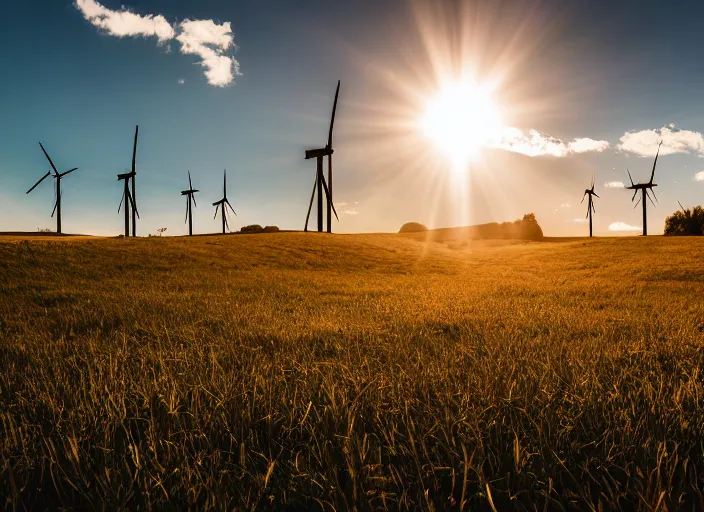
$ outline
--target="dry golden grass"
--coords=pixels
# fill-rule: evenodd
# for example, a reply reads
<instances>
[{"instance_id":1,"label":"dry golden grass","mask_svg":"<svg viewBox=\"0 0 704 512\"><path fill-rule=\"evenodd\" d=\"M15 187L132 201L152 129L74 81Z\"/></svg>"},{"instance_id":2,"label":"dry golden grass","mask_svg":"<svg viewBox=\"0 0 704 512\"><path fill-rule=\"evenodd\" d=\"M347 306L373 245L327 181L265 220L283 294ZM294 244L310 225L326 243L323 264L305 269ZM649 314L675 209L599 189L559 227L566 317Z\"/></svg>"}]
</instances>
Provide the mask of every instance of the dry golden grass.
<instances>
[{"instance_id":1,"label":"dry golden grass","mask_svg":"<svg viewBox=\"0 0 704 512\"><path fill-rule=\"evenodd\" d=\"M9 509L99 508L122 509L168 508L227 509L239 508L410 509L704 509L704 239L603 239L548 242L423 242L410 235L329 236L283 233L266 235L165 239L49 241L0 241L0 493Z\"/></svg>"}]
</instances>

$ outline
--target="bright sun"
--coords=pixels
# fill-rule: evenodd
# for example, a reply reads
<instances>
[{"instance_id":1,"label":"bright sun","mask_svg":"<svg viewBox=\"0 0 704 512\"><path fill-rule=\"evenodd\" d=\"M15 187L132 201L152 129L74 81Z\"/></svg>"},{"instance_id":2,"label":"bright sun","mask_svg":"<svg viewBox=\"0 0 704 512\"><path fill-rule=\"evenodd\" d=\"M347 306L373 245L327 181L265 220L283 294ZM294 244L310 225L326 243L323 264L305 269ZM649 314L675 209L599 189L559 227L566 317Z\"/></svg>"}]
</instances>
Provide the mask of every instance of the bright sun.
<instances>
[{"instance_id":1,"label":"bright sun","mask_svg":"<svg viewBox=\"0 0 704 512\"><path fill-rule=\"evenodd\" d=\"M502 126L500 111L494 102L489 88L480 86L468 79L444 86L427 104L425 112L421 120L421 130L452 162L456 166L462 166L477 156L481 147L498 134Z\"/></svg>"}]
</instances>

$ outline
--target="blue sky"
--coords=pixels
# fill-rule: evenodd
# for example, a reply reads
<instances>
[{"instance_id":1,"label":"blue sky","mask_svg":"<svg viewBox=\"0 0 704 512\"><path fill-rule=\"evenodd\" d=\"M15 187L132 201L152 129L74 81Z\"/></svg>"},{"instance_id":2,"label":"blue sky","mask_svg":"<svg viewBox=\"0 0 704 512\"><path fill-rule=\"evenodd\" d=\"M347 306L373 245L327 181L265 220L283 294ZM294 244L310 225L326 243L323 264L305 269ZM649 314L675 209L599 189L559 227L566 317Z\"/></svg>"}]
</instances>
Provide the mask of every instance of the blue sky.
<instances>
[{"instance_id":1,"label":"blue sky","mask_svg":"<svg viewBox=\"0 0 704 512\"><path fill-rule=\"evenodd\" d=\"M138 163L139 235L167 226L167 234L185 234L185 201L181 196L191 169L199 207L194 210L194 231L213 232L220 228L210 204L221 197L222 169L228 168L229 197L239 215L232 227L253 223L302 229L315 168L303 159L304 149L324 145L336 80L342 80L335 149L335 197L340 214L339 232L393 231L411 219L435 226L510 220L534 210L547 235L584 234L582 195L594 172L601 200L596 201L595 232L602 234L634 233L608 230L616 223L639 227L640 209L633 210L629 192L603 184L627 181L626 167L638 181L648 175L657 139L665 140L657 174L659 207L649 209L649 233L662 233L664 218L676 209L678 200L687 206L704 203L704 160L704 108L699 100L704 73L699 25L704 5L679 1L676 8L653 2L464 1L360 0L353 2L289 1L85 0L24 1L7 4L0 25L2 80L0 84L0 231L52 228L53 186L48 180L27 197L24 192L49 169L37 143L41 140L60 169L81 168L63 181L63 231L111 235L122 231L122 217L116 212L122 192L115 176L129 167L134 126L140 124ZM495 96L511 129L466 166L462 180L447 169L451 166L415 126L427 102L451 75L469 70L478 81L496 81ZM214 54L217 65L202 66Z\"/></svg>"}]
</instances>

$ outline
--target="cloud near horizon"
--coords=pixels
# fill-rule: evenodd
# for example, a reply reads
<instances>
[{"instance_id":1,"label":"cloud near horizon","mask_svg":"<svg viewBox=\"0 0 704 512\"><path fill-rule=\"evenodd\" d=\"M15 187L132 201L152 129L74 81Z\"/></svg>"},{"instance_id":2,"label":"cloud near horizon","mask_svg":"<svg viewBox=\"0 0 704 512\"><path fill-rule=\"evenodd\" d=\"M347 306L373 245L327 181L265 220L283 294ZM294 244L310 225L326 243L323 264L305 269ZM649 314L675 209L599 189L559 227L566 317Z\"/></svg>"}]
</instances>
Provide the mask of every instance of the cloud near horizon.
<instances>
[{"instance_id":1,"label":"cloud near horizon","mask_svg":"<svg viewBox=\"0 0 704 512\"><path fill-rule=\"evenodd\" d=\"M695 153L699 155L704 155L704 135L698 132L678 129L672 123L659 129L653 129L629 132L625 133L620 139L619 150L643 157L654 157L657 151L659 142L663 143L660 149L660 155L668 155L678 153Z\"/></svg>"},{"instance_id":2,"label":"cloud near horizon","mask_svg":"<svg viewBox=\"0 0 704 512\"><path fill-rule=\"evenodd\" d=\"M633 226L623 222L615 222L609 225L609 231L639 231L643 228L639 226Z\"/></svg>"},{"instance_id":3,"label":"cloud near horizon","mask_svg":"<svg viewBox=\"0 0 704 512\"><path fill-rule=\"evenodd\" d=\"M625 188L625 184L623 182L615 181L610 181L612 182L608 182L604 183L604 187L607 188Z\"/></svg>"},{"instance_id":4,"label":"cloud near horizon","mask_svg":"<svg viewBox=\"0 0 704 512\"><path fill-rule=\"evenodd\" d=\"M119 11L111 10L94 0L74 0L74 5L91 24L108 34L119 38L126 37L155 37L160 46L175 38L181 45L180 52L185 55L197 55L200 59L199 64L205 69L204 73L209 84L218 87L224 87L234 83L235 77L240 75L239 62L233 57L225 55L226 51L234 47L234 38L230 21L219 24L211 20L186 20L174 25L168 22L164 16L150 14L142 16L134 13L123 6Z\"/></svg>"},{"instance_id":5,"label":"cloud near horizon","mask_svg":"<svg viewBox=\"0 0 704 512\"><path fill-rule=\"evenodd\" d=\"M704 182L704 171L702 171L695 174L694 180L700 182Z\"/></svg>"},{"instance_id":6,"label":"cloud near horizon","mask_svg":"<svg viewBox=\"0 0 704 512\"><path fill-rule=\"evenodd\" d=\"M526 135L520 128L508 127L503 129L501 135L489 143L490 147L510 151L532 157L549 156L561 158L574 154L578 154L590 152L602 152L610 147L609 141L596 140L589 138L576 138L567 143L560 139L542 133L532 128Z\"/></svg>"}]
</instances>

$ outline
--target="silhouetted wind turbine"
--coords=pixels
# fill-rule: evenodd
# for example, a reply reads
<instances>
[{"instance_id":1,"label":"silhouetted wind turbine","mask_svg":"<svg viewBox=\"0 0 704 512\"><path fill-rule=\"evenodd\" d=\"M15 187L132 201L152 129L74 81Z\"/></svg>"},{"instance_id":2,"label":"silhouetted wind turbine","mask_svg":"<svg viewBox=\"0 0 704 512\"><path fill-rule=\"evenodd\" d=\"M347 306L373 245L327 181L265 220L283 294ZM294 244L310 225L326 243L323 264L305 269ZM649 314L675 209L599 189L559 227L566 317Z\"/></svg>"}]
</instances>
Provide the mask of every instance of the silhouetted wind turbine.
<instances>
[{"instance_id":1,"label":"silhouetted wind turbine","mask_svg":"<svg viewBox=\"0 0 704 512\"><path fill-rule=\"evenodd\" d=\"M214 219L217 217L218 211L220 208L222 219L222 230L223 234L226 234L226 229L229 230L227 218L227 206L237 217L237 215L234 209L227 198L226 175L226 169L224 172L223 198L212 205L217 207L216 208Z\"/></svg>"},{"instance_id":2,"label":"silhouetted wind turbine","mask_svg":"<svg viewBox=\"0 0 704 512\"><path fill-rule=\"evenodd\" d=\"M136 218L137 214L136 203L136 155L138 136L139 128L138 124L136 127L134 141L133 151L131 179L132 189L132 196L133 204L135 205L132 214L132 236L136 238Z\"/></svg>"},{"instance_id":3,"label":"silhouetted wind turbine","mask_svg":"<svg viewBox=\"0 0 704 512\"><path fill-rule=\"evenodd\" d=\"M133 176L133 172L118 174L118 181L124 181L124 186L123 193L118 210L118 214L124 205L125 238L130 236L130 212L132 208L133 215L139 216L134 199L130 190L130 180Z\"/></svg>"},{"instance_id":4,"label":"silhouetted wind turbine","mask_svg":"<svg viewBox=\"0 0 704 512\"><path fill-rule=\"evenodd\" d=\"M136 221L139 216L136 204L136 155L139 127L136 126L133 151L132 164L132 171L118 175L118 181L124 181L124 189L123 194L118 211L119 212L124 201L125 205L124 214L125 216L125 237L130 237L130 207L132 211L131 219L132 223L132 236L136 238ZM131 191L130 188L130 179L131 181Z\"/></svg>"},{"instance_id":5,"label":"silhouetted wind turbine","mask_svg":"<svg viewBox=\"0 0 704 512\"><path fill-rule=\"evenodd\" d=\"M181 192L182 196L187 196L186 222L188 222L189 228L189 236L192 236L192 204L198 207L194 197L195 192L196 193L200 191L193 189L191 180L190 171L188 171L189 185L189 189Z\"/></svg>"},{"instance_id":6,"label":"silhouetted wind turbine","mask_svg":"<svg viewBox=\"0 0 704 512\"><path fill-rule=\"evenodd\" d=\"M634 184L630 173L627 169L631 183L631 187L625 187L630 190L634 190L632 201L634 200L639 190L640 190L642 195L634 207L637 207L639 202L642 202L643 214L643 236L647 236L647 208L646 197L655 205L655 203L650 196L648 191L650 191L657 202L657 198L652 187L657 187L658 185L653 183L656 166L662 141L658 144L658 148L654 162L651 175L649 182Z\"/></svg>"},{"instance_id":7,"label":"silhouetted wind turbine","mask_svg":"<svg viewBox=\"0 0 704 512\"><path fill-rule=\"evenodd\" d=\"M54 172L53 176L50 170L33 186L25 193L28 194L34 190L44 179L51 175L56 180L55 185L56 199L54 208L51 216L57 215L57 234L62 234L61 213L61 200L62 196L61 187L61 179L70 173L78 169L79 168L74 168L62 173L59 173L52 160L43 146L40 141L39 145L50 164Z\"/></svg>"},{"instance_id":8,"label":"silhouetted wind turbine","mask_svg":"<svg viewBox=\"0 0 704 512\"><path fill-rule=\"evenodd\" d=\"M333 192L332 155L335 152L332 146L333 138L333 131L337 104L339 95L340 85L339 80L334 102L329 132L328 144L323 149L306 150L305 155L305 160L315 158L317 162L316 178L314 184L306 220L304 231L308 231L308 223L317 188L318 200L317 208L318 220L318 231L323 232L323 188L327 199L327 232L331 234L332 226L331 216L333 212L339 222L339 219L333 203L332 190ZM323 169L323 158L328 156L328 175L329 189L324 176Z\"/></svg>"},{"instance_id":9,"label":"silhouetted wind turbine","mask_svg":"<svg viewBox=\"0 0 704 512\"><path fill-rule=\"evenodd\" d=\"M586 218L590 219L589 220L589 226L590 238L593 234L592 213L595 213L595 209L593 203L593 196L600 197L595 193L594 189L595 187L594 178L593 176L591 187L590 189L586 189L581 203L585 202L584 201L585 197L589 196L588 203L588 209Z\"/></svg>"}]
</instances>

